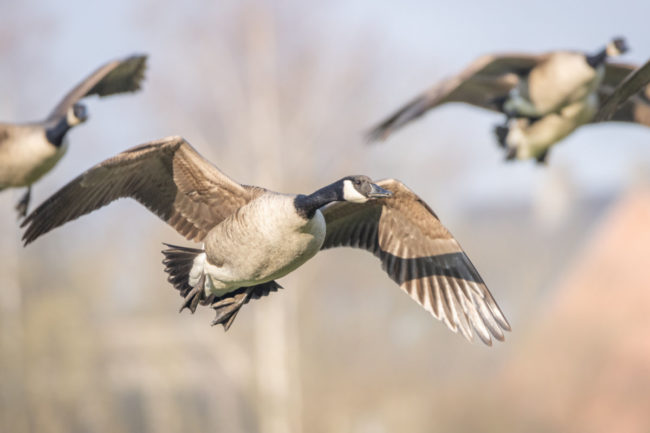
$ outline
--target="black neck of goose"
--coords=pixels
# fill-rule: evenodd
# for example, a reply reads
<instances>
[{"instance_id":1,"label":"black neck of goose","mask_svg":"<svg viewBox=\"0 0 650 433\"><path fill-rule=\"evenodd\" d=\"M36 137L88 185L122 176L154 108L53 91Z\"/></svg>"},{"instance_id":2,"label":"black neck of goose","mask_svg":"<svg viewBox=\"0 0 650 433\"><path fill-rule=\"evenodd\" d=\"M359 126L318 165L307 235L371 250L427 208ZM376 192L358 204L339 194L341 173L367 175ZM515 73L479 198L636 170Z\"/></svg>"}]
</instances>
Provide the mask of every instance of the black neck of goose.
<instances>
[{"instance_id":1,"label":"black neck of goose","mask_svg":"<svg viewBox=\"0 0 650 433\"><path fill-rule=\"evenodd\" d=\"M296 196L294 200L294 205L299 215L308 220L312 218L317 210L329 203L342 200L342 189L340 184L336 183L320 189L309 195L305 195L301 194Z\"/></svg>"},{"instance_id":2,"label":"black neck of goose","mask_svg":"<svg viewBox=\"0 0 650 433\"><path fill-rule=\"evenodd\" d=\"M597 53L593 55L587 55L586 58L587 63L594 69L598 67L604 63L608 56L607 54L607 50L608 49L604 48L602 50Z\"/></svg>"},{"instance_id":3,"label":"black neck of goose","mask_svg":"<svg viewBox=\"0 0 650 433\"><path fill-rule=\"evenodd\" d=\"M66 117L64 117L52 126L46 129L46 139L56 147L60 147L66 134L72 127L68 122Z\"/></svg>"}]
</instances>

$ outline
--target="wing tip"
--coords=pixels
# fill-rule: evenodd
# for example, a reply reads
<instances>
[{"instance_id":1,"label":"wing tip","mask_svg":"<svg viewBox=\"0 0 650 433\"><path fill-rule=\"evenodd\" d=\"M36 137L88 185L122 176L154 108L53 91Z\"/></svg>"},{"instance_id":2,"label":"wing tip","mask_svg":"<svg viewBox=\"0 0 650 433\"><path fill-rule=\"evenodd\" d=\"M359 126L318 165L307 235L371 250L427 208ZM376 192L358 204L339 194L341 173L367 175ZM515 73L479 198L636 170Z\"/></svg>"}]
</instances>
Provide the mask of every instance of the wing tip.
<instances>
[{"instance_id":1,"label":"wing tip","mask_svg":"<svg viewBox=\"0 0 650 433\"><path fill-rule=\"evenodd\" d=\"M134 53L124 58L126 59L123 60L136 59L147 61L149 54L147 53Z\"/></svg>"},{"instance_id":2,"label":"wing tip","mask_svg":"<svg viewBox=\"0 0 650 433\"><path fill-rule=\"evenodd\" d=\"M26 247L30 244L35 240L35 238L31 236L27 236L26 232L22 237L21 239L23 243L23 247Z\"/></svg>"},{"instance_id":3,"label":"wing tip","mask_svg":"<svg viewBox=\"0 0 650 433\"><path fill-rule=\"evenodd\" d=\"M367 131L363 134L364 140L367 145L373 145L378 144L385 141L392 132L390 128L386 128L381 125L371 129Z\"/></svg>"},{"instance_id":4,"label":"wing tip","mask_svg":"<svg viewBox=\"0 0 650 433\"><path fill-rule=\"evenodd\" d=\"M23 243L23 247L25 247L34 241L39 235L34 233L33 221L36 213L36 210L22 220L20 224L20 228L26 228L22 235L21 239Z\"/></svg>"},{"instance_id":5,"label":"wing tip","mask_svg":"<svg viewBox=\"0 0 650 433\"><path fill-rule=\"evenodd\" d=\"M97 83L93 89L86 95L95 94L101 98L115 95L123 93L134 93L142 90L142 85L146 77L146 71L148 68L148 54L144 53L136 53L116 59L111 62L114 65L111 71ZM102 85L102 82L117 70L121 71L117 74L120 76L121 83L116 85Z\"/></svg>"},{"instance_id":6,"label":"wing tip","mask_svg":"<svg viewBox=\"0 0 650 433\"><path fill-rule=\"evenodd\" d=\"M183 136L179 135L171 135L162 138L156 141L165 142L186 142L186 141Z\"/></svg>"}]
</instances>

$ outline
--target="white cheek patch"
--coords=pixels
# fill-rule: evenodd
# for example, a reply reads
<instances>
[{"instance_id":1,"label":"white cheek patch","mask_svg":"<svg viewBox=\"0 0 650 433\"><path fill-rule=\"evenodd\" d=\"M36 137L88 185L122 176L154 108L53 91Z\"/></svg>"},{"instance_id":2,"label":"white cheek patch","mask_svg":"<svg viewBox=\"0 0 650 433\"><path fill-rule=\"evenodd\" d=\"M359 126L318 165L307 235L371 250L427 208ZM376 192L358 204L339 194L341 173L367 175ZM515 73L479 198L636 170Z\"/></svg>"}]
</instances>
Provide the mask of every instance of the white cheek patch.
<instances>
[{"instance_id":1,"label":"white cheek patch","mask_svg":"<svg viewBox=\"0 0 650 433\"><path fill-rule=\"evenodd\" d=\"M620 56L621 52L616 45L612 42L611 42L607 44L606 48L606 52L607 56L612 57Z\"/></svg>"},{"instance_id":2,"label":"white cheek patch","mask_svg":"<svg viewBox=\"0 0 650 433\"><path fill-rule=\"evenodd\" d=\"M343 198L347 201L357 203L364 203L368 201L368 198L366 197L358 191L356 189L350 180L345 180L343 190Z\"/></svg>"},{"instance_id":3,"label":"white cheek patch","mask_svg":"<svg viewBox=\"0 0 650 433\"><path fill-rule=\"evenodd\" d=\"M67 113L66 117L67 123L71 126L75 126L81 123L81 121L79 118L75 116L73 108L70 108Z\"/></svg>"}]
</instances>

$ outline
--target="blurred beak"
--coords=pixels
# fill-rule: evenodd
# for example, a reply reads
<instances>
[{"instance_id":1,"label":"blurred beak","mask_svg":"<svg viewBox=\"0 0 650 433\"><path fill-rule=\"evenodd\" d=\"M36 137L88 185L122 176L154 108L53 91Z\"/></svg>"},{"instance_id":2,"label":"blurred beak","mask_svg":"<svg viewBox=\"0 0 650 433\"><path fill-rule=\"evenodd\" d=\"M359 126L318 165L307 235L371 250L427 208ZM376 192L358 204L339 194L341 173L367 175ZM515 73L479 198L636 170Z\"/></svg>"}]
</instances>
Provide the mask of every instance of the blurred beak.
<instances>
[{"instance_id":1,"label":"blurred beak","mask_svg":"<svg viewBox=\"0 0 650 433\"><path fill-rule=\"evenodd\" d=\"M392 192L383 188L382 188L375 184L371 184L372 188L370 193L368 195L369 198L377 198L388 197L392 195Z\"/></svg>"},{"instance_id":2,"label":"blurred beak","mask_svg":"<svg viewBox=\"0 0 650 433\"><path fill-rule=\"evenodd\" d=\"M620 40L617 47L620 53L622 54L626 53L629 49L629 48L625 39L620 39Z\"/></svg>"}]
</instances>

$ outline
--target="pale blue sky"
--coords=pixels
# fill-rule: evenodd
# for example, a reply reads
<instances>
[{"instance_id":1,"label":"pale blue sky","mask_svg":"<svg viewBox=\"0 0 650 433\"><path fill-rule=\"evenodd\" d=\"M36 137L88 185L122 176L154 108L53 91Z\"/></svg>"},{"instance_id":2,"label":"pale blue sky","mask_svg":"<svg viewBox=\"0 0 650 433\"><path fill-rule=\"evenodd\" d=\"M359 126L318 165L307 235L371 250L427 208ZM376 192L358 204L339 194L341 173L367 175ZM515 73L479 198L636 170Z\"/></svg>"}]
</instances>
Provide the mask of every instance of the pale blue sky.
<instances>
[{"instance_id":1,"label":"pale blue sky","mask_svg":"<svg viewBox=\"0 0 650 433\"><path fill-rule=\"evenodd\" d=\"M268 2L281 18L278 25L283 44L301 43L306 35L324 38L333 58L351 46L362 46L371 51L376 74L367 78L379 87L374 99L368 102L367 117L358 124L358 134L350 134L350 142L341 146L361 145L360 133L371 124L438 79L455 73L477 56L488 52L517 50L537 52L556 48L595 50L614 35L625 35L632 50L621 60L639 63L650 57L650 3L641 1L548 1L544 2L500 1L405 1L320 2L307 5L297 1ZM193 82L184 80L183 68L190 68L198 56L210 56L210 52L196 52L192 46L182 46L175 42L175 34L206 26L205 14L220 14L238 2L223 2L218 7L209 2L186 3L149 1L142 2L32 1L10 3L5 0L0 8L0 26L13 35L0 72L1 119L26 120L41 116L79 77L106 60L133 52L148 52L151 56L150 78L144 92L127 104L92 104L93 126L75 131L74 142L93 139L97 144L70 153L51 177L56 185L97 161L138 142L173 133L188 135L169 124L162 124L146 108L153 103L157 73L177 73L178 88L191 88ZM498 116L458 104L442 108L398 133L386 143L369 151L383 177L394 176L423 184L431 171L436 171L446 158L462 161L438 199L443 206L456 207L470 196L483 200L526 199L530 190L540 190L552 170L568 171L570 179L588 193L619 190L629 184L631 175L642 178L650 165L650 130L639 126L608 125L583 128L552 151L549 170L542 170L530 163L504 165L491 133L492 125L501 120ZM178 61L178 70L167 70Z\"/></svg>"}]
</instances>

